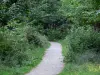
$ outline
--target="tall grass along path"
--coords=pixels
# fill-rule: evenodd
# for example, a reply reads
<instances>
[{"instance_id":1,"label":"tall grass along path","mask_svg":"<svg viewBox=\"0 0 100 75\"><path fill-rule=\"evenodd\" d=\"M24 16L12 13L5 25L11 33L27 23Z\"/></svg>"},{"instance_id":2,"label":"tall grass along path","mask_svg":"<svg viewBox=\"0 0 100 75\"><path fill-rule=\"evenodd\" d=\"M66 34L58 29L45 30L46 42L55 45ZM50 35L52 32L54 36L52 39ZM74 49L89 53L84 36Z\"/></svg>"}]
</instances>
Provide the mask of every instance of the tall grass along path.
<instances>
[{"instance_id":1,"label":"tall grass along path","mask_svg":"<svg viewBox=\"0 0 100 75\"><path fill-rule=\"evenodd\" d=\"M49 49L48 48L44 56L42 61L41 62L37 67L32 70L27 74L25 75L55 75L59 74L62 70L64 66L62 52L62 48L61 44L55 42L51 42L50 41L51 45Z\"/></svg>"}]
</instances>

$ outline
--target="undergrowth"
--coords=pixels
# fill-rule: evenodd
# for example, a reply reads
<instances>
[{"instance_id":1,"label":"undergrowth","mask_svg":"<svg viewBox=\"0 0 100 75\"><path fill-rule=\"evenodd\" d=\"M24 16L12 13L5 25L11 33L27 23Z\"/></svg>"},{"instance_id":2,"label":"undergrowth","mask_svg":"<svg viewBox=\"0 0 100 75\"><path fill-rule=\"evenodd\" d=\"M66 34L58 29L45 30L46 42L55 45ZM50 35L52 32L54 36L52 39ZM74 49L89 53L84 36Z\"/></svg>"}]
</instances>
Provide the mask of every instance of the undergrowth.
<instances>
[{"instance_id":1,"label":"undergrowth","mask_svg":"<svg viewBox=\"0 0 100 75\"><path fill-rule=\"evenodd\" d=\"M4 28L0 28L0 75L23 75L28 72L34 67L41 61L43 56L45 52L45 50L49 45L49 43L45 36L44 36L40 34L38 34L40 33L33 30L35 29L29 26L23 26L24 23L10 22L12 23L10 23L5 27ZM10 25L14 25L17 27L11 30L7 28L7 26L12 26ZM18 26L15 25L17 24Z\"/></svg>"},{"instance_id":2,"label":"undergrowth","mask_svg":"<svg viewBox=\"0 0 100 75\"><path fill-rule=\"evenodd\" d=\"M90 62L84 63L85 64L80 64L72 62L64 62L65 64L63 71L58 75L100 75L100 64L94 64ZM68 42L64 40L59 42L62 44L63 48L63 55L66 59L66 57L65 57L69 50L68 49Z\"/></svg>"}]
</instances>

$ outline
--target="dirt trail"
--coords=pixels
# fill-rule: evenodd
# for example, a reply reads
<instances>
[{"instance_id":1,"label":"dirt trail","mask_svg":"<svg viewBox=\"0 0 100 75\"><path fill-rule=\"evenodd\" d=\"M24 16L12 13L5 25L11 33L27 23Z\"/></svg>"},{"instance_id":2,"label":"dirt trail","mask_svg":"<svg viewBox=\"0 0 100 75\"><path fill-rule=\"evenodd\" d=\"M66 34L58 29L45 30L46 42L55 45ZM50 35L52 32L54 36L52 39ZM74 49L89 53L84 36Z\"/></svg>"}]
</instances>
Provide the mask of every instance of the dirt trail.
<instances>
[{"instance_id":1,"label":"dirt trail","mask_svg":"<svg viewBox=\"0 0 100 75\"><path fill-rule=\"evenodd\" d=\"M30 71L31 72L25 75L55 75L59 74L62 70L64 66L62 52L62 48L61 44L55 42L51 42L50 41L51 45L49 49L48 48L44 56L42 61L41 62L37 67Z\"/></svg>"}]
</instances>

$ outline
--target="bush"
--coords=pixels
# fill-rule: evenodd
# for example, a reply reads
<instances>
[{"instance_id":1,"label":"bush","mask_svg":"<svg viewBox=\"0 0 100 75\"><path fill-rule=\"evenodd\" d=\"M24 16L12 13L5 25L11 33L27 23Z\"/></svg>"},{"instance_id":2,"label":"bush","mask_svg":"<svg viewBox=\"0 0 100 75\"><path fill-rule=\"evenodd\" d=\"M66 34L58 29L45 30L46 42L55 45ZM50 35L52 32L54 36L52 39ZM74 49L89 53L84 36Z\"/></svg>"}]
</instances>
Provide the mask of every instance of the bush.
<instances>
[{"instance_id":1,"label":"bush","mask_svg":"<svg viewBox=\"0 0 100 75\"><path fill-rule=\"evenodd\" d=\"M67 34L67 28L62 28L61 26L60 28L54 29L47 29L45 30L45 34L48 38L50 41L55 41L60 40L65 38Z\"/></svg>"},{"instance_id":2,"label":"bush","mask_svg":"<svg viewBox=\"0 0 100 75\"><path fill-rule=\"evenodd\" d=\"M100 54L100 33L98 33L98 32L93 30L92 27L91 27L87 26L89 27L84 27L72 28L70 32L69 33L69 34L66 38L66 42L70 43L68 44L68 48L69 50L67 55L66 56L65 61L77 62L82 61L78 59L81 59L85 61L87 59L89 60L87 61L92 61L96 58L93 57L98 57L94 55Z\"/></svg>"},{"instance_id":3,"label":"bush","mask_svg":"<svg viewBox=\"0 0 100 75\"><path fill-rule=\"evenodd\" d=\"M28 43L26 38L24 38L23 34L22 36L23 32L22 33L20 32L21 33L17 32L20 30L13 31L7 30L5 28L5 32L1 32L0 35L0 58L1 64L4 64L10 66L18 66L19 64L19 66L23 65L23 62L28 59L28 57L26 53L25 52L27 49L28 51Z\"/></svg>"},{"instance_id":4,"label":"bush","mask_svg":"<svg viewBox=\"0 0 100 75\"><path fill-rule=\"evenodd\" d=\"M29 43L32 44L36 45L37 46L44 47L48 47L48 41L45 36L42 35L38 32L32 27L29 27L27 30L26 37Z\"/></svg>"},{"instance_id":5,"label":"bush","mask_svg":"<svg viewBox=\"0 0 100 75\"><path fill-rule=\"evenodd\" d=\"M7 26L2 28L0 28L0 64L6 65L9 66L21 66L27 64L27 62L29 62L31 58L32 57L28 54L35 51L32 50L36 50L36 46L37 48L40 47L38 48L43 47L41 48L45 47L44 48L48 47L48 43L49 45L48 41L45 36L43 36L37 32L34 28L26 26L23 25L27 23L22 22L24 23L19 23L16 21L11 21L13 22L9 22Z\"/></svg>"},{"instance_id":6,"label":"bush","mask_svg":"<svg viewBox=\"0 0 100 75\"><path fill-rule=\"evenodd\" d=\"M12 47L8 44L10 44L7 40L6 38L5 40L5 36L1 31L0 34L0 55L1 61L4 61L5 60L5 56L6 58L9 53L9 51L12 51Z\"/></svg>"}]
</instances>

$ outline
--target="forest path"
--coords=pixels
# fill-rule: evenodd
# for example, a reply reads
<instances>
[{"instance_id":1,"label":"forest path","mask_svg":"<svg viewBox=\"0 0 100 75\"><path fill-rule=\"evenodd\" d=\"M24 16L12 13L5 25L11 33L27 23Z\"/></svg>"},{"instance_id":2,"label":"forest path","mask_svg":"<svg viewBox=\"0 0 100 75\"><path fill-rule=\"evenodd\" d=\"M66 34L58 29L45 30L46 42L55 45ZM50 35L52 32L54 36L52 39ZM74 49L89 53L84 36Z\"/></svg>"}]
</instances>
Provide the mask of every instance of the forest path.
<instances>
[{"instance_id":1,"label":"forest path","mask_svg":"<svg viewBox=\"0 0 100 75\"><path fill-rule=\"evenodd\" d=\"M62 70L64 66L62 52L62 48L61 44L54 42L50 42L51 45L49 49L48 48L44 56L42 61L41 62L37 67L30 71L31 72L25 75L55 75L59 74Z\"/></svg>"}]
</instances>

